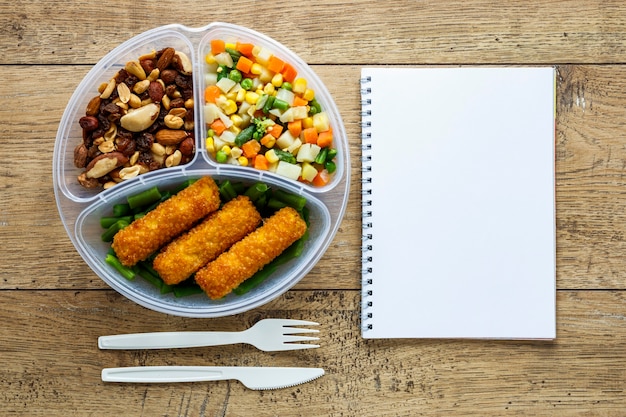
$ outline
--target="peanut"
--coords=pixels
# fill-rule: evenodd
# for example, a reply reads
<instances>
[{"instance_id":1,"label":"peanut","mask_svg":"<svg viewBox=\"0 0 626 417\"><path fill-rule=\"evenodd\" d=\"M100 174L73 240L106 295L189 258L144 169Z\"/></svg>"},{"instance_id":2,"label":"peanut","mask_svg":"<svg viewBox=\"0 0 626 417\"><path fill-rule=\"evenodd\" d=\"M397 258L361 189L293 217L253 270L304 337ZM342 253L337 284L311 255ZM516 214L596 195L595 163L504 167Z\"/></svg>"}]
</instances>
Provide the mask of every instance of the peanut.
<instances>
[{"instance_id":1,"label":"peanut","mask_svg":"<svg viewBox=\"0 0 626 417\"><path fill-rule=\"evenodd\" d=\"M182 157L181 151L177 150L175 152L166 158L165 163L166 167L170 167L179 165L181 161Z\"/></svg>"}]
</instances>

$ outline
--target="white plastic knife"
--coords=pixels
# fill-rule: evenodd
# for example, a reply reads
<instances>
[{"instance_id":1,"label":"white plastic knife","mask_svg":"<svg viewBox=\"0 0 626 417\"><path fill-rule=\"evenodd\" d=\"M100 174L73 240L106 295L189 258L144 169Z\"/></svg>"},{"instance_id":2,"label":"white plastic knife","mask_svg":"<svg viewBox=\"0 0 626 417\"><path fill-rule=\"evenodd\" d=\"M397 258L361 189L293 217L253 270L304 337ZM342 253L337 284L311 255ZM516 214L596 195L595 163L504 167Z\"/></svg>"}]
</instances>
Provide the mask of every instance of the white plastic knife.
<instances>
[{"instance_id":1,"label":"white plastic knife","mask_svg":"<svg viewBox=\"0 0 626 417\"><path fill-rule=\"evenodd\" d=\"M193 382L227 380L236 379L249 388L255 390L264 390L285 388L311 381L324 375L324 368L270 367L248 367L228 366L224 367L212 366L140 366L136 367L104 368L101 375L103 381L108 382L155 383Z\"/></svg>"}]
</instances>

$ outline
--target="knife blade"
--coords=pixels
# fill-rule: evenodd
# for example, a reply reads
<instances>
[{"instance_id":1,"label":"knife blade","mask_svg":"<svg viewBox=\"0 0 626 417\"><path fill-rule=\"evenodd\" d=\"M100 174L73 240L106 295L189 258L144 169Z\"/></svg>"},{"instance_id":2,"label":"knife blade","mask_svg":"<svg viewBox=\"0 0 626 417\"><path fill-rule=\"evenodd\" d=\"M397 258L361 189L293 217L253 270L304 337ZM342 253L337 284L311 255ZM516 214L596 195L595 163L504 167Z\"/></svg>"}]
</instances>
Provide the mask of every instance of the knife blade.
<instances>
[{"instance_id":1,"label":"knife blade","mask_svg":"<svg viewBox=\"0 0 626 417\"><path fill-rule=\"evenodd\" d=\"M139 366L135 367L104 368L101 373L102 381L107 382L156 383L193 382L227 380L236 379L249 388L255 390L265 390L285 388L305 383L320 377L325 373L323 368L278 367L200 366Z\"/></svg>"}]
</instances>

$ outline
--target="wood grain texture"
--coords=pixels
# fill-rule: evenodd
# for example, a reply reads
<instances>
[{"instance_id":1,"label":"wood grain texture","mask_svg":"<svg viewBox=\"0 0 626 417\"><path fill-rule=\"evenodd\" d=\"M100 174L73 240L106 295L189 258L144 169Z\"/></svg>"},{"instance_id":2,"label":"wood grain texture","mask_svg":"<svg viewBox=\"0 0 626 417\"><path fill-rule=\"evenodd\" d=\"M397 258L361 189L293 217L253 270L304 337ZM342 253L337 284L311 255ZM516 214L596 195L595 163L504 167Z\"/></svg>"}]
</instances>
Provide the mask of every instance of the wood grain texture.
<instances>
[{"instance_id":1,"label":"wood grain texture","mask_svg":"<svg viewBox=\"0 0 626 417\"><path fill-rule=\"evenodd\" d=\"M307 62L317 64L358 64L374 62L386 64L497 63L539 62L546 63L616 63L626 61L626 8L621 0L511 1L495 2L489 0L419 1L394 0L385 2L320 0L313 2L296 1L279 3L244 0L224 7L222 3L191 0L174 7L165 2L131 2L118 0L102 2L82 2L72 5L78 12L69 14L67 7L58 7L56 3L26 0L17 7L11 2L0 3L0 27L3 31L5 52L0 60L4 64L93 64L107 52L131 37L158 26L175 23L194 28L218 21L235 23L262 32L298 52ZM278 7L282 16L289 16L278 24L263 17L275 15Z\"/></svg>"},{"instance_id":2,"label":"wood grain texture","mask_svg":"<svg viewBox=\"0 0 626 417\"><path fill-rule=\"evenodd\" d=\"M0 76L2 87L0 98L0 241L3 250L0 260L0 415L5 416L355 416L529 416L622 417L626 408L626 283L624 279L626 243L626 145L626 6L622 0L514 0L506 2L479 0L262 2L247 0L225 3L190 0L184 3L112 1L63 3L27 0L0 2ZM216 319L191 319L168 316L139 307L107 287L87 266L71 243L58 216L52 182L52 156L58 124L72 92L94 64L117 45L149 29L174 22L197 28L215 21L231 22L262 32L297 52L322 78L336 102L346 125L351 157L351 186L346 215L327 253L293 290L264 306L240 315ZM362 65L557 65L556 163L557 339L553 342L461 340L363 340L360 335L360 112L359 79ZM154 351L98 351L97 336L115 333L175 330L242 330L265 316L311 319L321 322L321 349L295 352L263 353L250 346ZM252 392L237 382L149 385L103 384L99 377L103 366L173 365L321 366L328 373L314 382L285 390ZM398 80L399 89L411 80Z\"/></svg>"},{"instance_id":3,"label":"wood grain texture","mask_svg":"<svg viewBox=\"0 0 626 417\"><path fill-rule=\"evenodd\" d=\"M0 371L0 401L3 405L3 415L46 416L54 415L143 416L360 416L367 417L436 415L459 416L511 415L522 416L621 416L626 406L626 336L624 324L624 293L616 292L559 291L558 339L553 342L458 340L362 340L359 330L359 293L355 291L293 291L252 312L221 319L189 319L167 316L146 310L108 291L4 291L0 312L0 350L8 360ZM314 350L273 353L263 353L248 345L171 350L103 351L97 350L97 337L104 334L172 330L242 330L263 317L287 317L311 319L321 322L321 347ZM100 370L104 367L157 365L216 365L240 366L323 366L327 372L323 377L307 384L276 391L251 391L236 381L184 384L118 384L100 382Z\"/></svg>"}]
</instances>

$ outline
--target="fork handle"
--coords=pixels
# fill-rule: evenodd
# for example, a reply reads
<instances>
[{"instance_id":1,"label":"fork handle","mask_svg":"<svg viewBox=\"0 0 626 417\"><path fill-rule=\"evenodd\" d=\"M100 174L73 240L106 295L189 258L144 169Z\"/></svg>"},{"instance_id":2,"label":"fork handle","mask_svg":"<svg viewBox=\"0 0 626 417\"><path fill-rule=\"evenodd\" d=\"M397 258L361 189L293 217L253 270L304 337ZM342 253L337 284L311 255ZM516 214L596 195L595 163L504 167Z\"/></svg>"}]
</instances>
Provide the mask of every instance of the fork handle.
<instances>
[{"instance_id":1,"label":"fork handle","mask_svg":"<svg viewBox=\"0 0 626 417\"><path fill-rule=\"evenodd\" d=\"M104 336L99 337L98 342L99 349L113 349L118 350L125 349L129 350L144 349L153 349L184 348L210 346L226 345L245 342L242 332L207 332L200 331L196 332L165 332L145 333L127 334Z\"/></svg>"}]
</instances>

